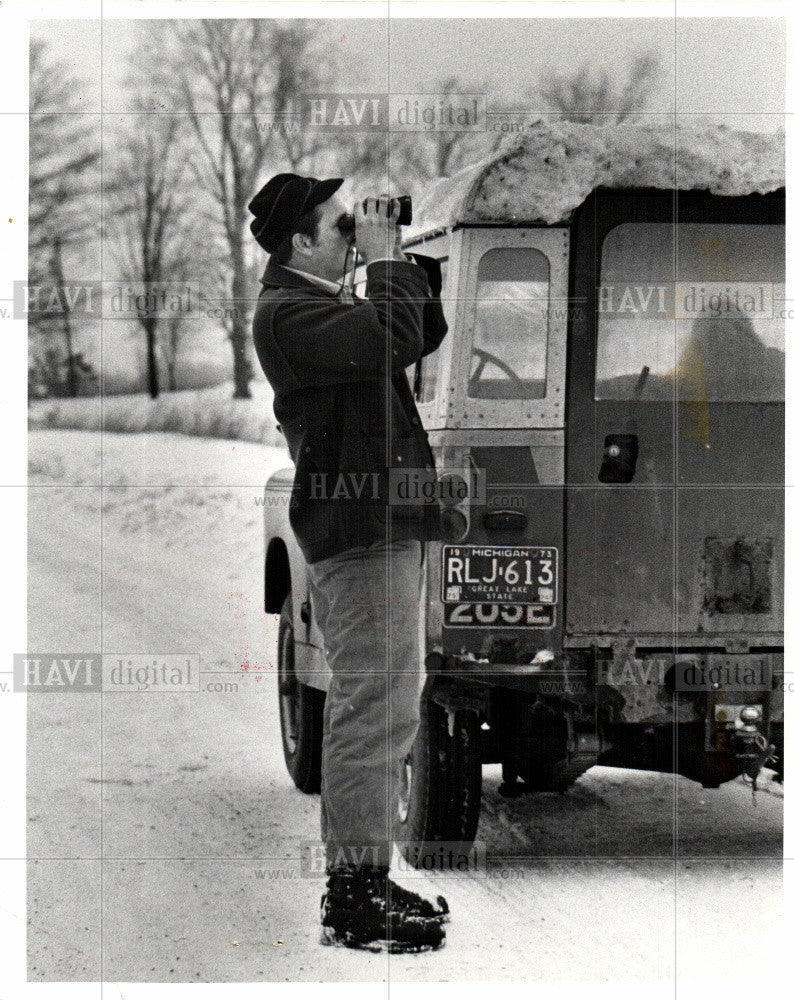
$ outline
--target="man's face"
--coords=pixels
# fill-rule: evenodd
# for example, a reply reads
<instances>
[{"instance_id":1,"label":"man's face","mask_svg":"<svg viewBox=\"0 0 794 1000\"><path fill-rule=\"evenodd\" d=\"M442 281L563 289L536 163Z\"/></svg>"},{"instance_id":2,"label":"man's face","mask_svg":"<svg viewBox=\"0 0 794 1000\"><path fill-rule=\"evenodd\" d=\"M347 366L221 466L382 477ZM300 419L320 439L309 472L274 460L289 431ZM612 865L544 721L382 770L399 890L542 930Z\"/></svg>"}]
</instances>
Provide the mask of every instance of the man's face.
<instances>
[{"instance_id":1,"label":"man's face","mask_svg":"<svg viewBox=\"0 0 794 1000\"><path fill-rule=\"evenodd\" d=\"M336 280L342 276L350 241L341 233L336 224L340 216L348 210L339 195L335 194L316 208L320 216L316 240L311 241L306 238L301 238L297 247L293 244L293 251L291 265L329 280ZM352 263L355 255L351 252L348 258L348 264Z\"/></svg>"}]
</instances>

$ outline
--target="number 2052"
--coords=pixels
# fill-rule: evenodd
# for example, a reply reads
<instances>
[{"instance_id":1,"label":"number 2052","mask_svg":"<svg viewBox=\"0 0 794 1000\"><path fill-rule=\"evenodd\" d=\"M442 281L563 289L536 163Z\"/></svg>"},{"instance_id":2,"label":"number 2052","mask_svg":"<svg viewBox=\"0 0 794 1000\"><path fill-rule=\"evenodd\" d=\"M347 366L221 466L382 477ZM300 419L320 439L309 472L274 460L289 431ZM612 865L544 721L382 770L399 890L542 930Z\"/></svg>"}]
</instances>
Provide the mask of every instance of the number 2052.
<instances>
[{"instance_id":1,"label":"number 2052","mask_svg":"<svg viewBox=\"0 0 794 1000\"><path fill-rule=\"evenodd\" d=\"M494 627L552 628L554 624L555 608L547 606L482 603L461 603L453 605L445 605L444 624L450 627L478 627L490 625Z\"/></svg>"}]
</instances>

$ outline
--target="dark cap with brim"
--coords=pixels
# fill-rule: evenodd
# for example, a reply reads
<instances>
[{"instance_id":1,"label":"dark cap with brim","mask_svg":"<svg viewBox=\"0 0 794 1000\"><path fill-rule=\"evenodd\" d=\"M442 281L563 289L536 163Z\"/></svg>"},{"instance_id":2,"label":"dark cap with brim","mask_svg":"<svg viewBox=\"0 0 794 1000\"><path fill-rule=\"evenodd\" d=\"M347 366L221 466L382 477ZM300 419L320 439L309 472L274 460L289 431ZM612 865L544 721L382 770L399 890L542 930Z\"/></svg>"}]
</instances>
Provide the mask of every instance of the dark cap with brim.
<instances>
[{"instance_id":1,"label":"dark cap with brim","mask_svg":"<svg viewBox=\"0 0 794 1000\"><path fill-rule=\"evenodd\" d=\"M330 198L344 182L344 178L334 178L323 180L283 172L271 178L250 202L248 207L254 216L249 228L257 242L269 253L273 253L283 240L291 236L298 221L301 217Z\"/></svg>"}]
</instances>

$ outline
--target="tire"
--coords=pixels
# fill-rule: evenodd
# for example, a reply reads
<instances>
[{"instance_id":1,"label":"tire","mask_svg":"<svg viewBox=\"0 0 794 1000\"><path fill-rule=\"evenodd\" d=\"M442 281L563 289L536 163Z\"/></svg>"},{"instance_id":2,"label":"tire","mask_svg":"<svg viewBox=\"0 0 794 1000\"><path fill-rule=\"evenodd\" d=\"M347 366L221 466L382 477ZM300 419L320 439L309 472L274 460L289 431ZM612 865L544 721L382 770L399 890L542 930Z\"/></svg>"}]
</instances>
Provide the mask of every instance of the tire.
<instances>
[{"instance_id":1,"label":"tire","mask_svg":"<svg viewBox=\"0 0 794 1000\"><path fill-rule=\"evenodd\" d=\"M323 726L324 693L299 681L295 673L294 640L294 624L292 594L288 592L280 613L278 636L278 684L280 721L283 751L287 769L296 787L306 793L320 793Z\"/></svg>"},{"instance_id":2,"label":"tire","mask_svg":"<svg viewBox=\"0 0 794 1000\"><path fill-rule=\"evenodd\" d=\"M404 765L394 837L404 858L415 867L429 870L443 868L443 860L434 844L439 841L459 845L464 852L475 838L479 820L482 780L482 766L479 748L479 720L474 711L459 711L455 713L454 730L450 737L446 709L423 697L421 705L420 727L411 752Z\"/></svg>"}]
</instances>

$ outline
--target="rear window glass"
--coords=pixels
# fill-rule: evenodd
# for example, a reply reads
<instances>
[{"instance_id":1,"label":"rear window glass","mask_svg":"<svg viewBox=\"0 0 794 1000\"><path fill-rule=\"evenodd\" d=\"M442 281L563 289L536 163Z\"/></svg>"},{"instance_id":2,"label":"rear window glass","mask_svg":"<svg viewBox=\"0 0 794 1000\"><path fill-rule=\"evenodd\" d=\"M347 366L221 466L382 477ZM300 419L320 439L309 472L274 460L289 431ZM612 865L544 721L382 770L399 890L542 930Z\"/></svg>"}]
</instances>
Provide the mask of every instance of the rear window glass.
<instances>
[{"instance_id":1,"label":"rear window glass","mask_svg":"<svg viewBox=\"0 0 794 1000\"><path fill-rule=\"evenodd\" d=\"M468 387L468 397L484 399L543 399L546 394L550 266L548 258L534 247L490 249L481 257L478 268L474 307L474 335Z\"/></svg>"},{"instance_id":2,"label":"rear window glass","mask_svg":"<svg viewBox=\"0 0 794 1000\"><path fill-rule=\"evenodd\" d=\"M596 398L701 401L782 401L784 392L784 226L759 225L627 223L612 229L604 239L598 298L598 332Z\"/></svg>"}]
</instances>

